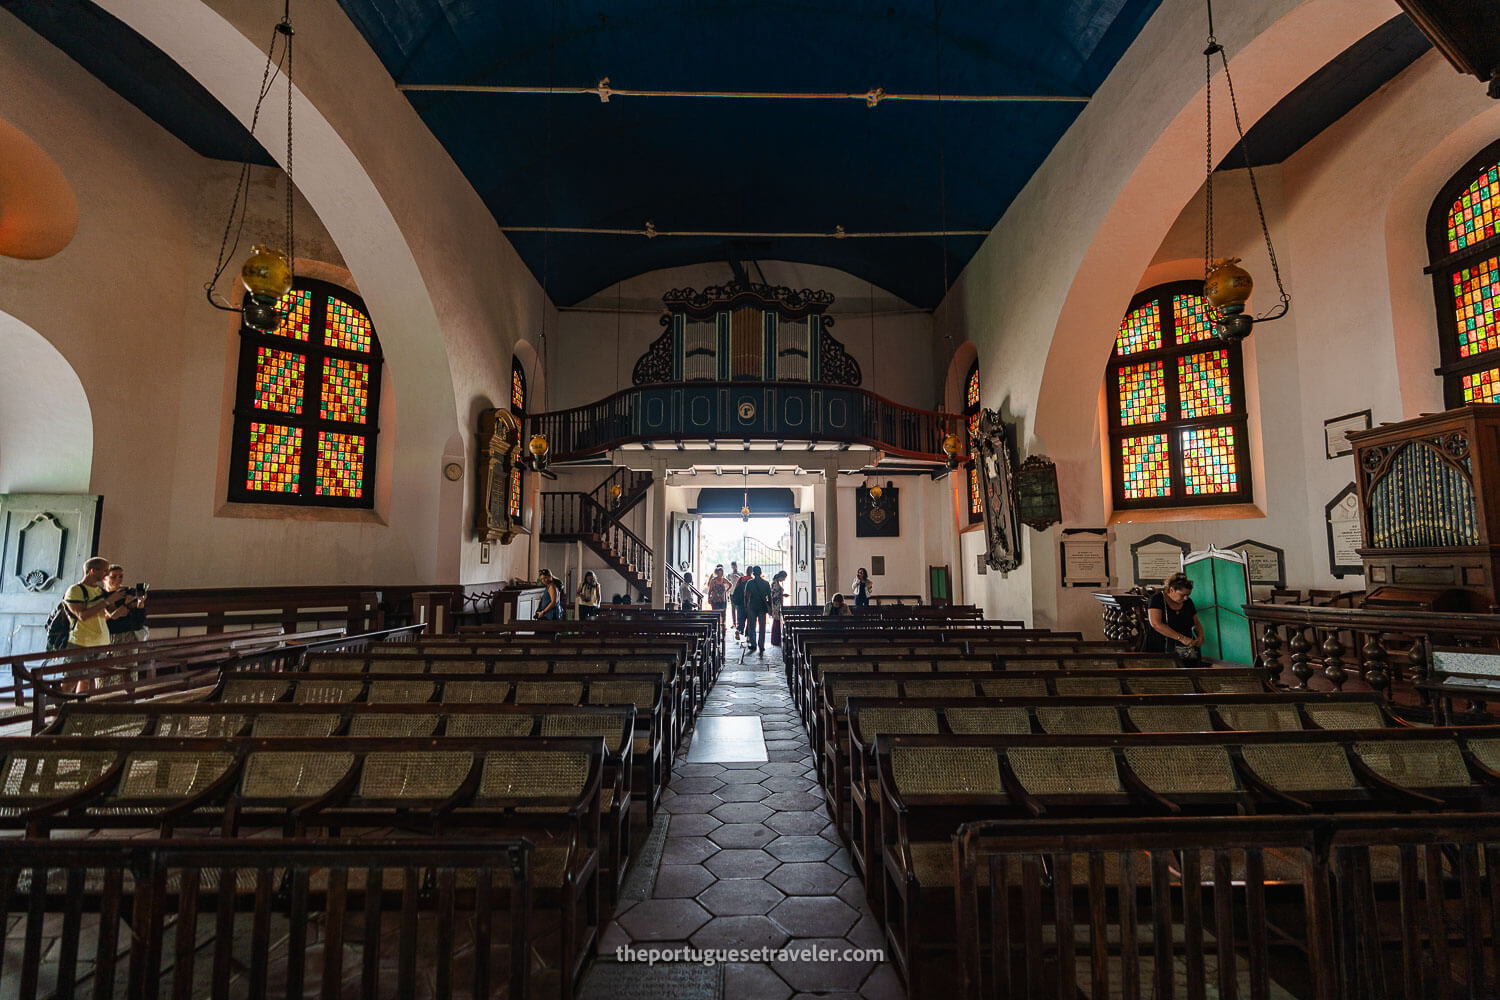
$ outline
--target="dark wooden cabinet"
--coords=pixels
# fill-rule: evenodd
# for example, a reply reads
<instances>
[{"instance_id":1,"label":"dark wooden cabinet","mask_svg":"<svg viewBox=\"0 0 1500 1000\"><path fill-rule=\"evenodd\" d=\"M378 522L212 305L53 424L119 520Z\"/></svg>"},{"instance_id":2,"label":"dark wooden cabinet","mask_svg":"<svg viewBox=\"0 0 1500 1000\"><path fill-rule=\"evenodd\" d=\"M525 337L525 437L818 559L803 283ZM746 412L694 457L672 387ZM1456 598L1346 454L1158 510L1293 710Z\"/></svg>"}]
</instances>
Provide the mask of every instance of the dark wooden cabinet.
<instances>
[{"instance_id":1,"label":"dark wooden cabinet","mask_svg":"<svg viewBox=\"0 0 1500 1000\"><path fill-rule=\"evenodd\" d=\"M1500 404L1472 404L1460 408L1348 434L1355 451L1363 546L1359 549L1368 589L1432 594L1432 604L1441 603L1455 610L1487 613L1496 602L1496 580L1500 570ZM1464 607L1451 607L1458 599L1441 591L1459 590Z\"/></svg>"}]
</instances>

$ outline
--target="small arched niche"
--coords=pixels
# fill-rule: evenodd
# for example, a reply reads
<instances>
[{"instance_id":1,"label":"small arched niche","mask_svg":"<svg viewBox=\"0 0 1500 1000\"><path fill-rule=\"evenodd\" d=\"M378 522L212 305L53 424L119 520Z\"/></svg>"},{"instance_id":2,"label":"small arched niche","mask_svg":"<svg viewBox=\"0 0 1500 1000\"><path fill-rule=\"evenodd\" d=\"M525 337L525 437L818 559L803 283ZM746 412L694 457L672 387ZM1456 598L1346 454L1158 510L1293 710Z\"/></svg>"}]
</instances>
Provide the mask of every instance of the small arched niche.
<instances>
[{"instance_id":1,"label":"small arched niche","mask_svg":"<svg viewBox=\"0 0 1500 1000\"><path fill-rule=\"evenodd\" d=\"M0 311L0 355L8 362L0 367L0 493L87 493L90 482L93 442L91 410L82 383L69 362L40 333L11 316Z\"/></svg>"}]
</instances>

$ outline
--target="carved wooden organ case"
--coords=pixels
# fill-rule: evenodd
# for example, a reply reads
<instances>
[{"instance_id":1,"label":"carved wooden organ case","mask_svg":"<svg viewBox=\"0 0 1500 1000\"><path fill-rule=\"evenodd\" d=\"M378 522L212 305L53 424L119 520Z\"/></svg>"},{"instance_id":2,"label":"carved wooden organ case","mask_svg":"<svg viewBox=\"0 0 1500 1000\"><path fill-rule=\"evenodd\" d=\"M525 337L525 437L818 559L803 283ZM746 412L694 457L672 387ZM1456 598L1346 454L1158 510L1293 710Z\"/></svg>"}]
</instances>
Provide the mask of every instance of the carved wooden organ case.
<instances>
[{"instance_id":1,"label":"carved wooden organ case","mask_svg":"<svg viewBox=\"0 0 1500 1000\"><path fill-rule=\"evenodd\" d=\"M520 443L521 427L515 416L505 409L487 409L480 414L478 437L479 474L477 478L479 493L476 505L476 534L481 542L497 541L506 545L520 532L521 526L513 519L510 501L512 477L516 474L524 457Z\"/></svg>"},{"instance_id":2,"label":"carved wooden organ case","mask_svg":"<svg viewBox=\"0 0 1500 1000\"><path fill-rule=\"evenodd\" d=\"M984 517L987 566L1004 573L1018 568L1022 562L1020 523L1014 490L1015 463L1010 429L993 409L985 409L981 413L971 446L978 466Z\"/></svg>"},{"instance_id":3,"label":"carved wooden organ case","mask_svg":"<svg viewBox=\"0 0 1500 1000\"><path fill-rule=\"evenodd\" d=\"M1500 560L1500 452L1500 404L1474 404L1348 435L1354 447L1363 544L1360 550L1367 587L1454 588L1464 591L1471 611L1486 612L1495 603L1497 567Z\"/></svg>"},{"instance_id":4,"label":"carved wooden organ case","mask_svg":"<svg viewBox=\"0 0 1500 1000\"><path fill-rule=\"evenodd\" d=\"M742 380L807 382L856 386L863 380L860 365L829 332L836 321L824 313L835 300L830 292L735 281L720 286L674 289L663 295L662 334L636 362L633 372L634 385L680 382Z\"/></svg>"}]
</instances>

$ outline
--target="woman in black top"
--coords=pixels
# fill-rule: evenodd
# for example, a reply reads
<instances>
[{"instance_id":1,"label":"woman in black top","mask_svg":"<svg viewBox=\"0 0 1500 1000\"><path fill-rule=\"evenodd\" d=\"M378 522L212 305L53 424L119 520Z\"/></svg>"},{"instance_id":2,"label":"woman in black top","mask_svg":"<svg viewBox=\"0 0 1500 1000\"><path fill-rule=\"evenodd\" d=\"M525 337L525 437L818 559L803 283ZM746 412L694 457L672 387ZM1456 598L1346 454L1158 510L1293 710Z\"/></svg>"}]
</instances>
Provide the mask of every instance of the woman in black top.
<instances>
[{"instance_id":1,"label":"woman in black top","mask_svg":"<svg viewBox=\"0 0 1500 1000\"><path fill-rule=\"evenodd\" d=\"M1176 573L1168 580L1164 588L1149 599L1147 607L1148 627L1145 637L1145 650L1149 652L1170 652L1185 660L1197 660L1203 640L1203 632L1190 596L1193 586L1192 582L1184 573Z\"/></svg>"}]
</instances>

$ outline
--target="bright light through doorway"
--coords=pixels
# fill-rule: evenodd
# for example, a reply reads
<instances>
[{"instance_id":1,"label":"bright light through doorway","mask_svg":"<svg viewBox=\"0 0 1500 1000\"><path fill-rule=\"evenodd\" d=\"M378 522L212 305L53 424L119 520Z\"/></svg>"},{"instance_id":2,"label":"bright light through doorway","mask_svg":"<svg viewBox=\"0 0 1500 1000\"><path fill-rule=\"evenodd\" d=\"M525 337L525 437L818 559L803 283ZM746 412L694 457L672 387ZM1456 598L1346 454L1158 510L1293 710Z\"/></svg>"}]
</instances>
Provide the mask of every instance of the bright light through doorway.
<instances>
[{"instance_id":1,"label":"bright light through doorway","mask_svg":"<svg viewBox=\"0 0 1500 1000\"><path fill-rule=\"evenodd\" d=\"M731 560L737 562L743 573L748 565L761 564L764 577L769 580L780 569L789 569L789 522L785 516L773 517L753 517L746 523L738 517L705 517L701 523L700 548L700 576L695 575L695 579L706 579L712 575L715 565L722 563L727 574Z\"/></svg>"}]
</instances>

